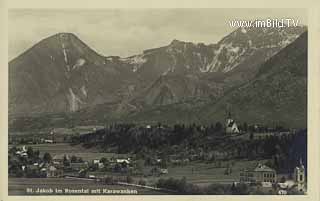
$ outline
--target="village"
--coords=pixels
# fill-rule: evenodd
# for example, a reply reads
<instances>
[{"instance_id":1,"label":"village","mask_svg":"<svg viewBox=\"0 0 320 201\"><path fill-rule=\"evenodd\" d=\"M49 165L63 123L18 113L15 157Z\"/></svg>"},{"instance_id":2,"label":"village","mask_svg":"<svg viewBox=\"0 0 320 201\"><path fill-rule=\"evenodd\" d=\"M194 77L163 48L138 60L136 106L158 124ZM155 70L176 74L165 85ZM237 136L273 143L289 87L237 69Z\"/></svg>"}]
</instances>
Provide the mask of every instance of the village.
<instances>
[{"instance_id":1,"label":"village","mask_svg":"<svg viewBox=\"0 0 320 201\"><path fill-rule=\"evenodd\" d=\"M190 131L191 127L187 128L175 126L177 131L188 136L188 142L178 136L171 137L178 142L165 151L160 147L165 145L165 139L154 138L160 134L166 136L167 125L146 125L142 130L139 126L139 133L135 129L135 141L124 135L128 143L138 146L139 151L126 151L123 146L130 148L126 143L120 144L116 134L112 134L117 128L111 128L108 133L105 127L95 127L86 130L81 127L82 131L74 133L60 129L54 129L40 138L36 135L11 138L9 146L9 178L67 178L88 179L102 184L132 186L139 188L151 188L155 190L171 193L220 194L306 194L307 186L305 162L301 157L292 159L292 165L287 166L280 155L286 150L270 149L270 145L276 147L281 144L285 148L295 137L300 135L297 130L291 130L280 128L263 128L256 125L238 126L229 113L224 125L216 124L213 128L217 135L204 135L210 128L195 126L196 132L185 134L186 130ZM44 153L39 147L53 147L60 144L71 146L83 146L89 149L93 147L101 147L106 152L115 154L101 155L101 149L89 157L84 158L85 154L62 152L57 153L48 151ZM144 143L139 139L139 135L145 139L145 135L150 135L150 140ZM120 129L124 133L136 128L128 126ZM250 142L247 146L239 145L238 142ZM195 137L207 139L192 142ZM157 141L160 146L155 146L153 140ZM273 144L276 140L281 142L277 145ZM208 143L211 139L213 144Z\"/></svg>"}]
</instances>

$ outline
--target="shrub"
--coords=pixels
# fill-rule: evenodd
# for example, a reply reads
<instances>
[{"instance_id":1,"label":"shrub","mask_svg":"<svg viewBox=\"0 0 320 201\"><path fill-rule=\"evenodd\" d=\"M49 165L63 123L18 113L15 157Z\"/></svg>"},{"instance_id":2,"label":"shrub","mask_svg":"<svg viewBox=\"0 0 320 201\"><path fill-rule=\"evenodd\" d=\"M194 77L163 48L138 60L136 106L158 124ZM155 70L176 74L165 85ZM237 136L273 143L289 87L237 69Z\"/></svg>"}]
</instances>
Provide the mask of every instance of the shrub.
<instances>
[{"instance_id":1,"label":"shrub","mask_svg":"<svg viewBox=\"0 0 320 201\"><path fill-rule=\"evenodd\" d=\"M134 180L133 179L131 176L127 176L126 178L126 182L129 183L133 183Z\"/></svg>"},{"instance_id":2,"label":"shrub","mask_svg":"<svg viewBox=\"0 0 320 201\"><path fill-rule=\"evenodd\" d=\"M138 182L139 185L145 186L146 185L146 181L142 179L141 178Z\"/></svg>"}]
</instances>

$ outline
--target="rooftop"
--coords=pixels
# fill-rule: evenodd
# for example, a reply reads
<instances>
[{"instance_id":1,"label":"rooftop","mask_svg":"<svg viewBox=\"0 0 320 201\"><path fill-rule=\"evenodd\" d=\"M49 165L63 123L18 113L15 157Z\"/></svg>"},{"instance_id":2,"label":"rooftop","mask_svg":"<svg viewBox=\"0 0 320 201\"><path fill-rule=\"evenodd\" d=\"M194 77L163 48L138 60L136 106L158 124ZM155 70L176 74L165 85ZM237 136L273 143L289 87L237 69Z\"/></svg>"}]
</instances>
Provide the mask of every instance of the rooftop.
<instances>
[{"instance_id":1,"label":"rooftop","mask_svg":"<svg viewBox=\"0 0 320 201\"><path fill-rule=\"evenodd\" d=\"M259 163L254 166L246 168L244 171L248 171L261 172L271 172L275 171L275 170L263 164Z\"/></svg>"}]
</instances>

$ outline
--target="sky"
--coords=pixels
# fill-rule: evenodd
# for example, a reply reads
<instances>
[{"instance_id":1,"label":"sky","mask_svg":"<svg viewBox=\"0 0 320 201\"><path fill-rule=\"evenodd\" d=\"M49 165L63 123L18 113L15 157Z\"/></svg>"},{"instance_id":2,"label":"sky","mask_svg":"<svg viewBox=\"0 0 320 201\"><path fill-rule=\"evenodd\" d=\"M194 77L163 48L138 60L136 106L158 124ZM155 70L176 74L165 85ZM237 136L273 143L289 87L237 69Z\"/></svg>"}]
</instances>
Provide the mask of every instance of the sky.
<instances>
[{"instance_id":1,"label":"sky","mask_svg":"<svg viewBox=\"0 0 320 201\"><path fill-rule=\"evenodd\" d=\"M196 9L98 9L92 10L69 9L65 10L59 9L53 9L49 10L41 9L13 9L9 10L8 29L9 27L9 48L8 52L9 60L13 59L38 42L45 38L60 32L71 32L75 34L84 42L99 53L105 56L116 56L127 57L132 55L139 54L144 50L167 45L175 39L189 42L211 44L217 42L233 30L229 24L229 20L250 20L272 18L291 18L300 21L300 24L307 24L307 19L305 10L301 9L230 9L208 8L198 8Z\"/></svg>"}]
</instances>

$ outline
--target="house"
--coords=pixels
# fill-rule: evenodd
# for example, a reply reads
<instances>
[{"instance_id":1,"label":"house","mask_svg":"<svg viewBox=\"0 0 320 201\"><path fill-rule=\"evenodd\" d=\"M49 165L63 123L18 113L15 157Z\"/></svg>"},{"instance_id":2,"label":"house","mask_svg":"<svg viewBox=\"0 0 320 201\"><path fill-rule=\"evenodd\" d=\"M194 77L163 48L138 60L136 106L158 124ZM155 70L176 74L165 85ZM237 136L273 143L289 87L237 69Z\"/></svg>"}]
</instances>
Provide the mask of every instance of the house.
<instances>
[{"instance_id":1,"label":"house","mask_svg":"<svg viewBox=\"0 0 320 201\"><path fill-rule=\"evenodd\" d=\"M100 163L100 159L94 159L92 162L93 166L99 169L105 168L104 167L104 165L101 161Z\"/></svg>"},{"instance_id":2,"label":"house","mask_svg":"<svg viewBox=\"0 0 320 201\"><path fill-rule=\"evenodd\" d=\"M93 159L93 164L97 164L100 163L100 159Z\"/></svg>"},{"instance_id":3,"label":"house","mask_svg":"<svg viewBox=\"0 0 320 201\"><path fill-rule=\"evenodd\" d=\"M232 119L230 111L227 120L226 118L225 128L226 128L225 130L226 134L240 133L240 132L236 123L235 120Z\"/></svg>"},{"instance_id":4,"label":"house","mask_svg":"<svg viewBox=\"0 0 320 201\"><path fill-rule=\"evenodd\" d=\"M102 163L101 162L97 163L98 169L102 169L106 166Z\"/></svg>"},{"instance_id":5,"label":"house","mask_svg":"<svg viewBox=\"0 0 320 201\"><path fill-rule=\"evenodd\" d=\"M24 157L28 157L28 154L26 153L21 153L20 157L21 156Z\"/></svg>"},{"instance_id":6,"label":"house","mask_svg":"<svg viewBox=\"0 0 320 201\"><path fill-rule=\"evenodd\" d=\"M159 172L160 170L160 174L168 174L168 169L164 168L160 168Z\"/></svg>"},{"instance_id":7,"label":"house","mask_svg":"<svg viewBox=\"0 0 320 201\"><path fill-rule=\"evenodd\" d=\"M46 167L47 175L48 178L61 177L63 176L63 169L60 169L52 165L50 165L47 169Z\"/></svg>"},{"instance_id":8,"label":"house","mask_svg":"<svg viewBox=\"0 0 320 201\"><path fill-rule=\"evenodd\" d=\"M97 177L94 175L89 175L88 178L91 179L95 179Z\"/></svg>"},{"instance_id":9,"label":"house","mask_svg":"<svg viewBox=\"0 0 320 201\"><path fill-rule=\"evenodd\" d=\"M242 170L240 173L240 182L247 183L261 183L265 186L269 186L271 184L267 184L266 182L271 183L275 183L277 180L277 175L275 170L267 166L260 163L255 166L255 167Z\"/></svg>"},{"instance_id":10,"label":"house","mask_svg":"<svg viewBox=\"0 0 320 201\"><path fill-rule=\"evenodd\" d=\"M52 144L53 142L53 140L47 139L46 140L45 138L44 143L47 143Z\"/></svg>"},{"instance_id":11,"label":"house","mask_svg":"<svg viewBox=\"0 0 320 201\"><path fill-rule=\"evenodd\" d=\"M153 175L157 175L160 176L162 174L168 174L168 169L164 168L161 168L156 167L152 168L150 172L152 176Z\"/></svg>"},{"instance_id":12,"label":"house","mask_svg":"<svg viewBox=\"0 0 320 201\"><path fill-rule=\"evenodd\" d=\"M126 163L127 165L130 164L130 158L126 159L116 159L116 163L122 163L120 164Z\"/></svg>"},{"instance_id":13,"label":"house","mask_svg":"<svg viewBox=\"0 0 320 201\"><path fill-rule=\"evenodd\" d=\"M295 186L295 182L291 180L287 180L284 182L279 182L278 181L277 186L280 192L280 190L284 190L286 191L293 188Z\"/></svg>"}]
</instances>

